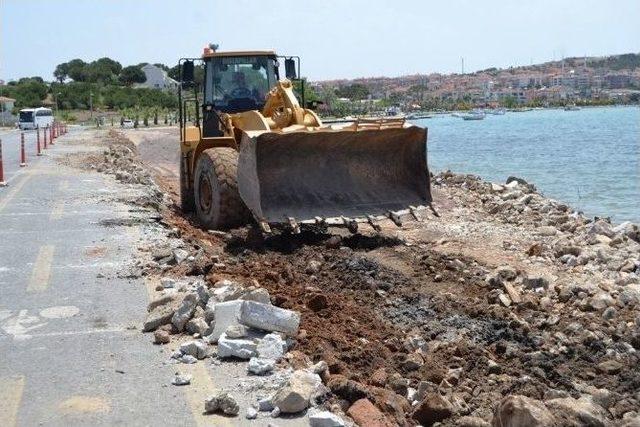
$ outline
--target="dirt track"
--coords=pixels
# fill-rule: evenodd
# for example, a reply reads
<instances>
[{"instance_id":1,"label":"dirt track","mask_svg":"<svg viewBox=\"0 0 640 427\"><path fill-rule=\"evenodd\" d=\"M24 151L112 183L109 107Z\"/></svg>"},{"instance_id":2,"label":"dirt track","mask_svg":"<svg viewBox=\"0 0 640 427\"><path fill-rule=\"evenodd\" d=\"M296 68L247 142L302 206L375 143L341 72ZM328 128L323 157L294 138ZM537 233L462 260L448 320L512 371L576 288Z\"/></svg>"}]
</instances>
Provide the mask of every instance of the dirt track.
<instances>
[{"instance_id":1,"label":"dirt track","mask_svg":"<svg viewBox=\"0 0 640 427\"><path fill-rule=\"evenodd\" d=\"M565 209L559 204L539 218L515 205L494 209L486 185L475 179L445 174L435 181L435 207L442 217L429 216L425 224L411 223L400 229L385 223L382 234L365 231L360 235L309 233L293 236L278 236L257 243L248 228L239 229L224 237L205 232L178 210L177 135L173 129L127 137L136 143L141 160L156 171L156 181L174 202L164 214L168 226L179 228L182 238L206 252L206 261L174 274L206 274L211 283L225 277L249 284L253 279L269 290L274 304L302 312L302 328L296 348L315 360L326 360L332 375L326 382L344 411L358 398L367 396L397 424L414 424L406 388L442 394L451 404L452 415L442 421L452 425L468 414L488 422L503 396L518 394L541 400L588 394L604 408L603 422L638 412L640 380L636 350L640 345L635 305L618 305L615 318L603 318L602 309L592 301L603 291L619 296L619 275L632 285L637 279L604 267L588 268L589 264L567 267L556 259L557 246L589 224L569 218L554 223L559 232L550 238L538 232ZM496 267L510 265L517 278L506 279L507 285L490 280ZM541 276L551 283L535 289L520 285L523 278ZM571 426L576 415L555 411L556 417ZM624 255L637 253L637 243L624 241ZM567 298L563 289L572 287Z\"/></svg>"}]
</instances>

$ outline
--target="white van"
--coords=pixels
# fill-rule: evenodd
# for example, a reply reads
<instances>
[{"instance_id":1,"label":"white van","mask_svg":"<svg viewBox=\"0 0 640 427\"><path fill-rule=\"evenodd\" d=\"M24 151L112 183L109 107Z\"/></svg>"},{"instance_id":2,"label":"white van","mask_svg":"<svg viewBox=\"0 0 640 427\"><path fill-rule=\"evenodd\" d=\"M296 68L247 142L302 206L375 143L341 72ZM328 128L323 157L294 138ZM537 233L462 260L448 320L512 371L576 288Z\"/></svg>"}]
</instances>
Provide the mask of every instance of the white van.
<instances>
[{"instance_id":1,"label":"white van","mask_svg":"<svg viewBox=\"0 0 640 427\"><path fill-rule=\"evenodd\" d=\"M54 120L52 110L48 108L37 108L33 109L24 109L20 110L19 115L18 127L23 130L30 129L45 128L52 125Z\"/></svg>"}]
</instances>

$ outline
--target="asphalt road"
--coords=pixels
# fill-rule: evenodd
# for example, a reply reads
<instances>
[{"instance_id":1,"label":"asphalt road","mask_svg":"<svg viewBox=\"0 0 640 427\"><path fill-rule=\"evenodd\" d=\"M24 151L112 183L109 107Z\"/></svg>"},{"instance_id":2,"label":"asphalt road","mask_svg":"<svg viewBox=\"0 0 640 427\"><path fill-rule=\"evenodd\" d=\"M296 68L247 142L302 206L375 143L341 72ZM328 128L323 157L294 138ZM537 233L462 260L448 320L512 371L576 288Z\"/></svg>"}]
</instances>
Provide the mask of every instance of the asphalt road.
<instances>
[{"instance_id":1,"label":"asphalt road","mask_svg":"<svg viewBox=\"0 0 640 427\"><path fill-rule=\"evenodd\" d=\"M4 130L0 131L0 139L2 142L2 152L4 171L4 176L5 182L10 183L22 168L20 167L21 159L20 153L21 149L21 133L24 133L25 143L25 151L26 163L29 164L37 160L37 138L36 131L32 130L21 131L15 129L11 130ZM41 145L41 149L44 154L44 130L40 130ZM47 135L47 142L49 143L49 135Z\"/></svg>"},{"instance_id":2,"label":"asphalt road","mask_svg":"<svg viewBox=\"0 0 640 427\"><path fill-rule=\"evenodd\" d=\"M77 150L78 146L64 147L65 139L74 138L73 134L63 137L47 156L35 159L25 168L14 167L17 132L2 134L9 187L0 188L0 423L2 427L43 425L60 426L79 425L207 425L198 421L202 407L203 395L190 397L170 383L176 368L167 364L168 355L149 343L150 337L139 332L148 297L143 279L128 279L126 272L133 261L141 230L137 227L107 227L101 221L136 216L123 200L139 196L134 189L123 187L108 177L95 173L87 173L60 166L51 157L51 153Z\"/></svg>"}]
</instances>

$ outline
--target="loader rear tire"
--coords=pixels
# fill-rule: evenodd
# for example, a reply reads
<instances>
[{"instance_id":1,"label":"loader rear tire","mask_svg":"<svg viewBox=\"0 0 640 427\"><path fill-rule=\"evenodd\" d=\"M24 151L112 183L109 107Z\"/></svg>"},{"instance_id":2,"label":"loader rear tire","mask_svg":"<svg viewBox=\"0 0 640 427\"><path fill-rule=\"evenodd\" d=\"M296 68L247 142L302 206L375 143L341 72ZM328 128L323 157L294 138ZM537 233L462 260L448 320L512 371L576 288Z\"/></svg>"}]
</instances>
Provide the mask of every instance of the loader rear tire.
<instances>
[{"instance_id":1,"label":"loader rear tire","mask_svg":"<svg viewBox=\"0 0 640 427\"><path fill-rule=\"evenodd\" d=\"M237 180L237 173L238 153L235 149L226 147L218 147L204 150L198 158L194 176L194 185L195 205L198 219L206 229L228 229L246 224L248 216L247 210L238 193Z\"/></svg>"},{"instance_id":2,"label":"loader rear tire","mask_svg":"<svg viewBox=\"0 0 640 427\"><path fill-rule=\"evenodd\" d=\"M180 163L180 191L181 211L186 214L195 211L195 202L194 191L193 187L191 188L187 188L186 182L188 178L184 169L184 162L181 158Z\"/></svg>"}]
</instances>

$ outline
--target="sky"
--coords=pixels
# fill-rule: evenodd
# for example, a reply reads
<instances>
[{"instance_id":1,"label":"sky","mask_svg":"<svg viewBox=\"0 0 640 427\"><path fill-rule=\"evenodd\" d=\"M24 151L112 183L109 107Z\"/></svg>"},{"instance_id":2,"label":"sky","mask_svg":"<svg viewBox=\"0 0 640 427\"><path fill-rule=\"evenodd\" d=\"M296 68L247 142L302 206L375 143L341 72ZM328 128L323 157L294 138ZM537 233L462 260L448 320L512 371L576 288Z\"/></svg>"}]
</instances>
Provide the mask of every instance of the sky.
<instances>
[{"instance_id":1,"label":"sky","mask_svg":"<svg viewBox=\"0 0 640 427\"><path fill-rule=\"evenodd\" d=\"M49 81L56 65L74 58L90 61L105 56L115 59L125 66L142 62L176 64L180 57L199 56L207 42L219 43L221 50L274 49L280 54L301 56L302 74L311 80L400 75L437 72L445 73L460 72L462 57L467 72L493 67L505 67L538 63L570 56L597 56L640 51L640 0L595 1L591 0L422 0L306 0L300 1L268 0L0 0L0 79L9 80L27 76L40 76Z\"/></svg>"}]
</instances>

